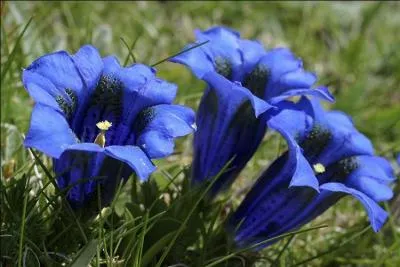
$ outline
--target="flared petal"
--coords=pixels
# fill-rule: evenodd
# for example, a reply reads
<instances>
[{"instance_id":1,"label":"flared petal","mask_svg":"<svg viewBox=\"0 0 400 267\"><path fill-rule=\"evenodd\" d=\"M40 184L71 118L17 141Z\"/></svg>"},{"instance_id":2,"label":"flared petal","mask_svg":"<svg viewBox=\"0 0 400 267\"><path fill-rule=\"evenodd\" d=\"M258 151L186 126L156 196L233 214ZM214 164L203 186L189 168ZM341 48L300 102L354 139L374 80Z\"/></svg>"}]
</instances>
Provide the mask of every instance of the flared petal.
<instances>
[{"instance_id":1,"label":"flared petal","mask_svg":"<svg viewBox=\"0 0 400 267\"><path fill-rule=\"evenodd\" d=\"M79 72L86 87L86 94L89 95L93 90L96 86L99 80L103 70L104 66L103 62L100 55L98 51L94 46L90 45L85 45L80 48L76 54L72 55L72 59Z\"/></svg>"},{"instance_id":2,"label":"flared petal","mask_svg":"<svg viewBox=\"0 0 400 267\"><path fill-rule=\"evenodd\" d=\"M183 64L190 68L193 73L197 78L202 79L206 72L215 71L228 78L233 77L239 68L239 67L242 62L242 57L239 44L240 37L239 33L225 27L221 27L213 27L205 31L195 30L196 39L196 43L186 46L184 50L186 50L200 43L208 41L208 42L199 47L187 51L171 59L170 61Z\"/></svg>"},{"instance_id":3,"label":"flared petal","mask_svg":"<svg viewBox=\"0 0 400 267\"><path fill-rule=\"evenodd\" d=\"M302 111L286 109L281 112L268 121L268 126L281 134L287 140L289 151L289 157L286 164L289 166L285 167L290 171L292 176L290 186L308 186L313 188L319 192L319 183L310 164L304 156L302 150L295 140L295 136L303 137L310 126L310 119L308 115Z\"/></svg>"},{"instance_id":4,"label":"flared petal","mask_svg":"<svg viewBox=\"0 0 400 267\"><path fill-rule=\"evenodd\" d=\"M364 193L377 202L389 200L393 197L393 192L389 185L389 184L395 180L394 176L389 176L387 171L383 165L384 159L379 157L371 156L358 156L356 157L358 168L351 173L346 181L346 185Z\"/></svg>"},{"instance_id":5,"label":"flared petal","mask_svg":"<svg viewBox=\"0 0 400 267\"><path fill-rule=\"evenodd\" d=\"M275 104L289 97L303 95L311 95L332 102L335 100L326 87L322 87L312 88L317 80L316 75L310 72L305 71L302 67L302 61L293 54L289 49L283 48L276 48L268 51L267 54L262 57L256 65L263 68L266 70L267 82L264 87L264 92L262 98L273 104Z\"/></svg>"},{"instance_id":6,"label":"flared petal","mask_svg":"<svg viewBox=\"0 0 400 267\"><path fill-rule=\"evenodd\" d=\"M72 90L76 96L79 102L80 97L85 94L86 88L83 83L82 78L71 56L65 51L61 51L49 54L48 54L37 59L28 67L23 71L37 74L42 76L52 83L58 91L58 95L65 98L68 95L64 92L68 89ZM43 87L42 90L47 90L50 88ZM26 85L28 85L30 81L25 81Z\"/></svg>"},{"instance_id":7,"label":"flared petal","mask_svg":"<svg viewBox=\"0 0 400 267\"><path fill-rule=\"evenodd\" d=\"M126 163L131 167L139 178L143 180L147 179L151 173L155 171L155 167L151 161L143 151L139 147L135 146L131 146L109 146L105 148L105 154L111 157Z\"/></svg>"},{"instance_id":8,"label":"flared petal","mask_svg":"<svg viewBox=\"0 0 400 267\"><path fill-rule=\"evenodd\" d=\"M188 50L188 51L174 57L169 61L176 63L182 64L190 68L193 74L200 80L207 72L214 71L214 66L213 61L209 59L205 53L200 47L192 48L193 47L201 43L202 42L197 42L199 43L195 43L187 45L183 48L183 51ZM202 46L209 45L209 43L207 43Z\"/></svg>"},{"instance_id":9,"label":"flared petal","mask_svg":"<svg viewBox=\"0 0 400 267\"><path fill-rule=\"evenodd\" d=\"M195 113L189 108L178 105L166 105L164 104L151 107L142 111L138 116L136 120L137 129L136 129L138 138L136 144L142 148L151 158L158 158L167 156L173 152L174 142L174 138L186 135L194 131L195 127L194 121Z\"/></svg>"},{"instance_id":10,"label":"flared petal","mask_svg":"<svg viewBox=\"0 0 400 267\"><path fill-rule=\"evenodd\" d=\"M322 87L310 88L303 88L305 89L300 88L300 89L296 88L288 90L279 95L275 97L271 98L270 103L274 104L291 97L296 96L304 95L313 96L326 101L333 102L334 102L334 98L327 88L328 87L320 86Z\"/></svg>"},{"instance_id":11,"label":"flared petal","mask_svg":"<svg viewBox=\"0 0 400 267\"><path fill-rule=\"evenodd\" d=\"M34 148L54 158L59 158L63 151L70 145L77 143L77 138L70 128L67 121L61 113L48 106L40 104L36 104L32 112L30 127L25 139L24 144L25 146Z\"/></svg>"},{"instance_id":12,"label":"flared petal","mask_svg":"<svg viewBox=\"0 0 400 267\"><path fill-rule=\"evenodd\" d=\"M55 110L64 113L64 111L61 107L56 100L58 96L62 97L66 97L64 91L59 91L51 81L39 74L31 71L24 70L22 75L22 79L24 86L34 101L38 104L45 105L53 108Z\"/></svg>"},{"instance_id":13,"label":"flared petal","mask_svg":"<svg viewBox=\"0 0 400 267\"><path fill-rule=\"evenodd\" d=\"M321 189L330 191L335 192L339 192L351 195L357 199L362 203L366 210L372 227L375 232L379 231L385 222L388 216L385 210L380 207L376 202L365 194L357 190L348 187L343 184L339 183L327 183L322 185L321 184Z\"/></svg>"},{"instance_id":14,"label":"flared petal","mask_svg":"<svg viewBox=\"0 0 400 267\"><path fill-rule=\"evenodd\" d=\"M251 71L262 56L263 56L267 53L264 48L262 44L258 41L247 40L245 39L241 39L237 42L239 42L240 50L242 57L242 71L243 73L247 73Z\"/></svg>"},{"instance_id":15,"label":"flared petal","mask_svg":"<svg viewBox=\"0 0 400 267\"><path fill-rule=\"evenodd\" d=\"M359 132L353 127L349 128L341 127L338 125L332 126L330 128L332 136L331 141L327 145L323 151L319 156L319 162L326 166L343 158L359 155L374 155L374 149L370 140L364 135Z\"/></svg>"}]
</instances>

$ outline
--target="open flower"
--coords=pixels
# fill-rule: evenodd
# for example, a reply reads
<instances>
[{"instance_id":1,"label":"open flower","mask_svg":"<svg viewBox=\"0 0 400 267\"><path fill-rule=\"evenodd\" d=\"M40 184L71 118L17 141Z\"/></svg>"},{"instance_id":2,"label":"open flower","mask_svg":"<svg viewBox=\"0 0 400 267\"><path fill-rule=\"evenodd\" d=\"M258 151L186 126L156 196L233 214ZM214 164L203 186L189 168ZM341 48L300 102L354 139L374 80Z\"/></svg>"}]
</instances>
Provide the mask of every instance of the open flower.
<instances>
[{"instance_id":1,"label":"open flower","mask_svg":"<svg viewBox=\"0 0 400 267\"><path fill-rule=\"evenodd\" d=\"M313 87L317 79L316 75L305 71L302 66L302 61L294 56L289 49L279 48L266 51L259 42L241 39L239 33L224 27L214 27L202 32L197 29L195 33L198 42L208 42L201 46L190 50L175 57L170 61L184 64L190 68L197 78L204 80L208 85L200 104L197 119L198 130L195 134L194 143L193 179L198 182L214 176L233 158L229 170L220 176L214 188L214 192L229 185L244 167L255 152L265 133L267 126L266 122L272 111L278 107L277 103L289 97L306 94L316 96L333 102L333 98L325 87ZM194 43L187 47L194 47Z\"/></svg>"},{"instance_id":2,"label":"open flower","mask_svg":"<svg viewBox=\"0 0 400 267\"><path fill-rule=\"evenodd\" d=\"M282 111L269 121L269 127L276 130L288 141L288 151L274 161L271 165L261 176L230 219L229 226L232 230L237 227L235 238L239 245L253 244L279 235L298 228L317 217L344 196L351 195L360 201L364 206L368 214L373 229L377 231L381 228L387 218L387 214L377 203L391 198L393 193L389 185L394 179L393 171L388 161L383 158L375 156L371 142L362 134L356 130L350 118L342 112L336 111L325 112L317 100L310 100L304 97L297 103L287 102L281 102Z\"/></svg>"},{"instance_id":3,"label":"open flower","mask_svg":"<svg viewBox=\"0 0 400 267\"><path fill-rule=\"evenodd\" d=\"M119 178L125 179L133 172L142 179L146 179L155 168L150 159L165 157L173 152L174 138L186 135L194 130L194 112L186 107L172 104L176 94L177 86L156 77L154 69L141 64L135 64L126 68L121 67L116 58L111 56L102 59L95 47L87 45L82 47L76 54L70 55L64 51L52 53L39 58L23 71L23 84L36 103L32 113L30 128L25 140L25 146L36 148L54 159L54 167L57 177L58 186L62 189L69 187L68 199L75 206L80 206L93 197L97 184L101 184L104 192L102 196L105 205L110 201ZM78 182L86 178L86 182Z\"/></svg>"}]
</instances>

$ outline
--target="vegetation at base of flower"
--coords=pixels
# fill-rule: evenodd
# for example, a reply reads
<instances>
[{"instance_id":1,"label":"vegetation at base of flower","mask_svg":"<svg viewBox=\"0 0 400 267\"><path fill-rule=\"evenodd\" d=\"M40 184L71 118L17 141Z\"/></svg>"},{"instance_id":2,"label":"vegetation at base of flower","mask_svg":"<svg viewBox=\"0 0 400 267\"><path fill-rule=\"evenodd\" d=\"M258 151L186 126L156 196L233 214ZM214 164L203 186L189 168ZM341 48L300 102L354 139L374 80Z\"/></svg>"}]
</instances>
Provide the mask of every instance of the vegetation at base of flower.
<instances>
[{"instance_id":1,"label":"vegetation at base of flower","mask_svg":"<svg viewBox=\"0 0 400 267\"><path fill-rule=\"evenodd\" d=\"M34 150L25 150L21 144L28 126L31 103L20 82L21 69L41 55L60 49L76 52L84 43L92 43L99 47L102 55L117 53L121 63L131 64L135 60L150 65L178 52L192 37L193 28L205 29L216 24L223 24L239 30L245 38L261 38L267 47L288 46L302 58L307 69L316 70L321 81L332 89L336 98L335 108L351 114L358 129L372 139L378 154L387 157L393 164L400 149L399 96L399 77L395 75L400 69L400 54L395 44L400 43L399 36L395 34L398 24L396 17L400 7L395 3L235 3L183 3L162 1L130 3L82 2L28 3L8 2L1 6L1 183L0 191L1 223L1 262L6 266L57 266L62 263L72 266L206 266L318 266L325 265L396 266L400 259L397 252L400 248L398 184L392 201L385 203L385 208L392 215L379 233L375 235L368 225L365 212L348 197L317 220L305 226L296 234L289 233L274 245L260 252L237 250L223 228L223 222L240 202L252 183L249 177L256 177L260 170L284 150L282 139L272 132L266 136L256 154L227 193L221 195L211 203L205 194L210 182L196 189L189 187L189 164L191 160L191 136L178 141L176 153L165 160L157 161L158 169L149 181L140 183L132 176L125 186L116 188L116 197L110 206L89 217L84 211L74 212L64 198L64 192L56 190L50 159ZM181 67L167 62L157 65L158 76L177 83L179 87L177 103L196 108L205 86ZM399 173L399 166L394 170Z\"/></svg>"}]
</instances>

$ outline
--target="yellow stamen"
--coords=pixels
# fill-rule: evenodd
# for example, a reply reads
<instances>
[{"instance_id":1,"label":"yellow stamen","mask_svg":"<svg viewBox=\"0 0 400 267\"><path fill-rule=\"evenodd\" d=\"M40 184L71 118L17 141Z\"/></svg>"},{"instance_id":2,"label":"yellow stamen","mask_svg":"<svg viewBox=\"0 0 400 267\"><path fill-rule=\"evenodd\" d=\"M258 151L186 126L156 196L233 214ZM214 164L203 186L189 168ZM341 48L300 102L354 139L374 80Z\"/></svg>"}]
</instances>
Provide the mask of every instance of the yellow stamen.
<instances>
[{"instance_id":1,"label":"yellow stamen","mask_svg":"<svg viewBox=\"0 0 400 267\"><path fill-rule=\"evenodd\" d=\"M112 125L112 123L106 120L104 121L98 122L96 125L99 129L103 131L107 131Z\"/></svg>"},{"instance_id":2,"label":"yellow stamen","mask_svg":"<svg viewBox=\"0 0 400 267\"><path fill-rule=\"evenodd\" d=\"M325 172L325 168L324 165L320 164L322 163L318 163L313 165L314 171L318 174L323 173Z\"/></svg>"},{"instance_id":3,"label":"yellow stamen","mask_svg":"<svg viewBox=\"0 0 400 267\"><path fill-rule=\"evenodd\" d=\"M106 120L104 121L99 122L95 125L100 129L100 132L96 137L94 141L94 143L98 144L99 145L104 148L105 146L106 140L105 136L105 132L112 126L112 123Z\"/></svg>"}]
</instances>

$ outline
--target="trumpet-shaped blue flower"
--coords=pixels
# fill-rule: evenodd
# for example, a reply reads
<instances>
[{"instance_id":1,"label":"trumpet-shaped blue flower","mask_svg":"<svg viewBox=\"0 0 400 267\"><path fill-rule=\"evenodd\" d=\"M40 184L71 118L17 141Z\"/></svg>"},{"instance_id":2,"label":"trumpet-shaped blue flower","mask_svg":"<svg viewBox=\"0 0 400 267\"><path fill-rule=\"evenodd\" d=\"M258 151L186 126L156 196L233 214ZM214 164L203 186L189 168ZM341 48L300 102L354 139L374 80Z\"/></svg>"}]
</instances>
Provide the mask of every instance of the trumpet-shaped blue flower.
<instances>
[{"instance_id":1,"label":"trumpet-shaped blue flower","mask_svg":"<svg viewBox=\"0 0 400 267\"><path fill-rule=\"evenodd\" d=\"M279 48L265 51L260 42L241 39L239 33L223 27L214 27L203 32L197 30L195 34L198 42L208 42L201 46L190 50L175 57L171 61L183 64L189 67L197 78L204 80L208 85L201 101L197 115L198 130L195 134L194 145L193 179L198 182L214 176L233 158L231 165L227 172L221 175L214 188L214 192L229 185L244 167L256 150L262 140L266 130L266 121L279 102L289 97L306 94L316 96L326 100L333 101L332 97L325 87L313 87L317 79L316 75L305 71L302 66L302 61L294 56L289 49ZM191 44L187 48L192 47L196 44Z\"/></svg>"},{"instance_id":2,"label":"trumpet-shaped blue flower","mask_svg":"<svg viewBox=\"0 0 400 267\"><path fill-rule=\"evenodd\" d=\"M365 136L356 130L350 118L342 112L336 111L325 112L317 100L309 100L304 96L298 103L284 102L280 104L283 110L269 121L269 127L275 129L288 141L288 151L274 161L271 165L261 176L230 219L229 226L233 230L236 226L235 238L239 245L246 245L256 243L298 228L317 217L344 196L350 195L359 200L366 209L373 229L377 231L381 228L387 217L386 213L377 203L391 198L393 193L389 185L394 179L393 171L389 163L383 158L374 155L374 151L371 142Z\"/></svg>"},{"instance_id":3,"label":"trumpet-shaped blue flower","mask_svg":"<svg viewBox=\"0 0 400 267\"><path fill-rule=\"evenodd\" d=\"M172 153L174 145L174 138L186 135L194 130L194 112L186 107L172 104L176 94L177 86L156 77L155 69L138 63L125 68L120 65L115 57L101 58L95 47L87 45L82 47L76 54L70 55L64 51L48 54L39 58L23 71L23 84L36 103L32 113L30 128L25 140L25 146L35 148L53 158L58 186L62 189L69 188L68 199L75 206L80 206L92 198L99 183L102 187L102 197L105 204L110 201L119 177L125 181L133 171L140 179L146 179L155 169L151 159L164 157Z\"/></svg>"}]
</instances>

